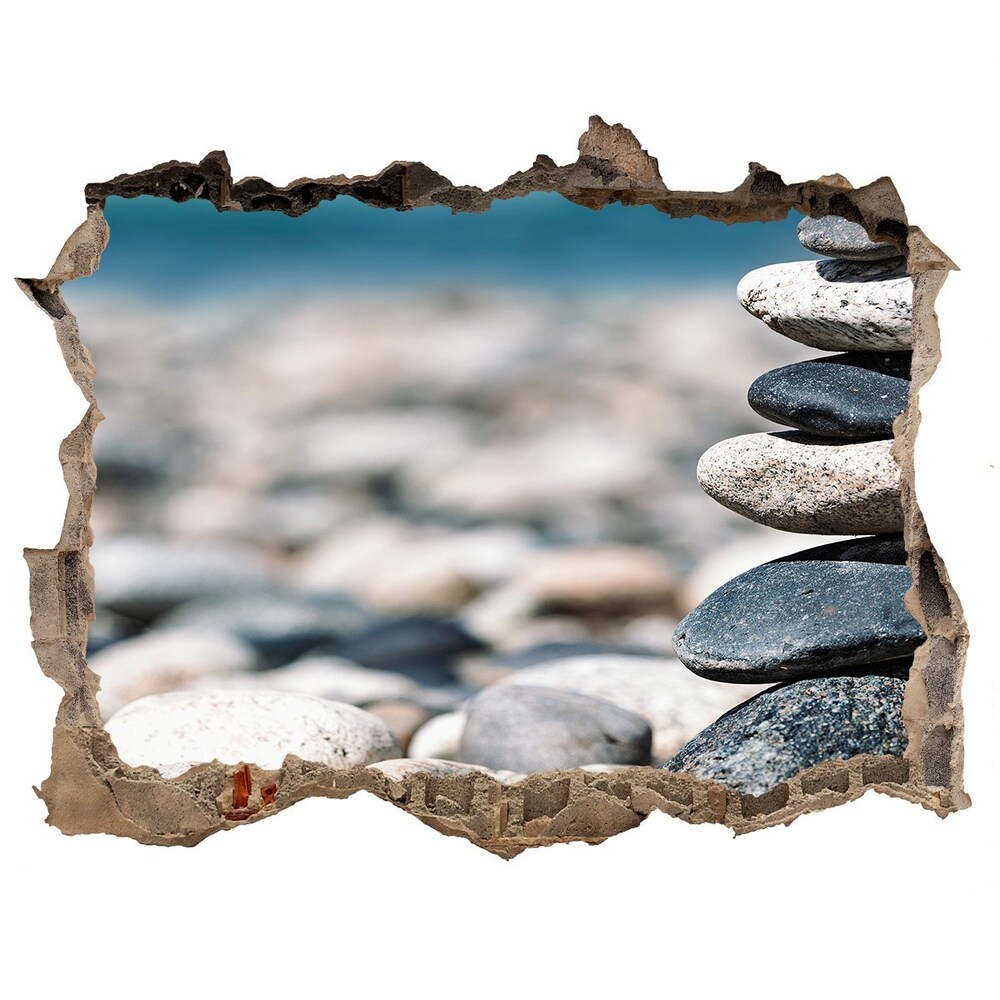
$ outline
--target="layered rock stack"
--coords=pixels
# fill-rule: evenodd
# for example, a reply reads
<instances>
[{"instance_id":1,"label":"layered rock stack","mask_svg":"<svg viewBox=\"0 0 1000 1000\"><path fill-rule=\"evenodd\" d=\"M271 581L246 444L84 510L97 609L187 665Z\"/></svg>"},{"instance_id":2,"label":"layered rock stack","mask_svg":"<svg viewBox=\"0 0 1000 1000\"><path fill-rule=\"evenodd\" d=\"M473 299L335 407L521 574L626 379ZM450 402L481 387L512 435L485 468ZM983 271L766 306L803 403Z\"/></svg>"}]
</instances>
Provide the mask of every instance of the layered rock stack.
<instances>
[{"instance_id":1,"label":"layered rock stack","mask_svg":"<svg viewBox=\"0 0 1000 1000\"><path fill-rule=\"evenodd\" d=\"M787 531L865 537L825 544L756 567L722 585L679 623L674 638L677 655L692 672L713 681L778 684L730 711L690 741L664 767L718 781L745 794L760 795L811 765L861 754L902 755L907 743L900 710L912 652L925 636L902 602L911 581L903 542L899 471L892 454L893 422L907 405L910 371L912 285L896 247L871 242L861 226L833 216L800 223L799 242L826 259L773 265L748 273L737 287L742 305L776 332L808 346L838 353L786 366L764 374L751 385L747 399L756 412L790 430L745 435L715 444L698 464L698 483L715 501L756 522Z\"/></svg>"}]
</instances>

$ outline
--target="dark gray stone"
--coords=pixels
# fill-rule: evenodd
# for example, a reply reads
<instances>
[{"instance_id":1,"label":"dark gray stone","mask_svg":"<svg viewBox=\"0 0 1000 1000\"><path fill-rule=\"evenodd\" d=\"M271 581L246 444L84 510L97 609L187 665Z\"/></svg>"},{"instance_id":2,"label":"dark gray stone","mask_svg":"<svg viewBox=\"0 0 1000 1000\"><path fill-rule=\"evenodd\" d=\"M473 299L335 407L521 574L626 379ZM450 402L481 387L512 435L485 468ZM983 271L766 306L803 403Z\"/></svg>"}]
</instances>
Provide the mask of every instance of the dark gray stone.
<instances>
[{"instance_id":1,"label":"dark gray stone","mask_svg":"<svg viewBox=\"0 0 1000 1000\"><path fill-rule=\"evenodd\" d=\"M902 535L873 535L820 545L772 560L773 563L823 560L877 563L905 565L907 556L905 545Z\"/></svg>"},{"instance_id":2,"label":"dark gray stone","mask_svg":"<svg viewBox=\"0 0 1000 1000\"><path fill-rule=\"evenodd\" d=\"M674 772L688 772L706 780L717 781L738 792L759 796L807 768L832 759L847 759L862 754L902 756L908 743L901 714L905 682L905 662L899 672L864 675L846 675L794 681L762 692L726 714L687 743L663 767Z\"/></svg>"},{"instance_id":3,"label":"dark gray stone","mask_svg":"<svg viewBox=\"0 0 1000 1000\"><path fill-rule=\"evenodd\" d=\"M330 648L331 652L365 666L404 674L426 685L446 685L455 683L454 661L461 654L485 648L485 644L452 620L420 616L408 616L378 624Z\"/></svg>"},{"instance_id":4,"label":"dark gray stone","mask_svg":"<svg viewBox=\"0 0 1000 1000\"><path fill-rule=\"evenodd\" d=\"M99 605L96 609L95 620L89 624L87 635L87 655L91 656L113 644L135 635L143 629L143 623L117 614Z\"/></svg>"},{"instance_id":5,"label":"dark gray stone","mask_svg":"<svg viewBox=\"0 0 1000 1000\"><path fill-rule=\"evenodd\" d=\"M464 762L524 773L539 772L596 763L649 765L653 733L645 718L603 700L567 691L531 686L490 687L475 697L467 706L467 720L457 756Z\"/></svg>"},{"instance_id":6,"label":"dark gray stone","mask_svg":"<svg viewBox=\"0 0 1000 1000\"><path fill-rule=\"evenodd\" d=\"M818 254L847 260L879 260L902 256L899 249L891 244L872 242L863 226L837 216L827 216L820 219L805 218L800 221L798 227L798 239L804 247Z\"/></svg>"},{"instance_id":7,"label":"dark gray stone","mask_svg":"<svg viewBox=\"0 0 1000 1000\"><path fill-rule=\"evenodd\" d=\"M818 560L790 561L763 564L729 581L704 600L678 624L674 637L676 655L695 673L707 679L738 683L756 683L806 678L907 655L924 640L924 633L903 605L903 596L913 581L907 566L882 563Z\"/></svg>"},{"instance_id":8,"label":"dark gray stone","mask_svg":"<svg viewBox=\"0 0 1000 1000\"><path fill-rule=\"evenodd\" d=\"M351 597L335 595L304 595L281 590L254 590L189 602L173 610L157 621L157 627L202 627L230 632L258 649L265 666L275 667L289 663L305 652L326 643L340 642L370 626L370 618Z\"/></svg>"},{"instance_id":9,"label":"dark gray stone","mask_svg":"<svg viewBox=\"0 0 1000 1000\"><path fill-rule=\"evenodd\" d=\"M755 411L769 420L822 436L848 439L891 438L893 420L906 409L910 385L910 353L881 354L870 352L850 352L844 354L802 362L773 370L755 379L748 392L748 401Z\"/></svg>"}]
</instances>

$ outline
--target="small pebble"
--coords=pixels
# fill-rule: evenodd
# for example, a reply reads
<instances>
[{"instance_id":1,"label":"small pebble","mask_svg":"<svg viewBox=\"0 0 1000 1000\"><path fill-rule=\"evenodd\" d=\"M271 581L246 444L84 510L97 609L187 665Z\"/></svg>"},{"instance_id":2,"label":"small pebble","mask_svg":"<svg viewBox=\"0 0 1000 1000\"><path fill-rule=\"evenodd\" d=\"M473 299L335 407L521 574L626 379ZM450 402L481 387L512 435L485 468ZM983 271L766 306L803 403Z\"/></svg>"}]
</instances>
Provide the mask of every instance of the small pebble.
<instances>
[{"instance_id":1,"label":"small pebble","mask_svg":"<svg viewBox=\"0 0 1000 1000\"><path fill-rule=\"evenodd\" d=\"M797 232L800 243L807 249L824 256L849 260L882 260L901 256L901 252L894 244L873 242L863 226L840 217L831 215L816 219L806 217L799 222Z\"/></svg>"},{"instance_id":2,"label":"small pebble","mask_svg":"<svg viewBox=\"0 0 1000 1000\"><path fill-rule=\"evenodd\" d=\"M408 748L409 755L415 758L455 759L457 755L462 733L466 723L466 715L464 711L457 710L440 714L431 718L415 731L411 739Z\"/></svg>"}]
</instances>

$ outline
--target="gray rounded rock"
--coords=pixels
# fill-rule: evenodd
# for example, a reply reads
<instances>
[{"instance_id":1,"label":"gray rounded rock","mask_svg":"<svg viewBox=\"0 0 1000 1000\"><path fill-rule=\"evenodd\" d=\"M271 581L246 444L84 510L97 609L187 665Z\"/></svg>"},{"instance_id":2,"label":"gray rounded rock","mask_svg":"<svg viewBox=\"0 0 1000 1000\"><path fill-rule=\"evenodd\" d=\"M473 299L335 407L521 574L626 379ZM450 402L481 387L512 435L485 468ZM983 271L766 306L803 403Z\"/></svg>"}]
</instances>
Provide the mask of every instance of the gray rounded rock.
<instances>
[{"instance_id":1,"label":"gray rounded rock","mask_svg":"<svg viewBox=\"0 0 1000 1000\"><path fill-rule=\"evenodd\" d=\"M234 543L205 541L187 541L144 535L120 535L95 544L91 552L98 603L122 615L146 622L189 600L205 598L239 588L262 587L267 585L269 576L266 564L252 548Z\"/></svg>"},{"instance_id":2,"label":"gray rounded rock","mask_svg":"<svg viewBox=\"0 0 1000 1000\"><path fill-rule=\"evenodd\" d=\"M646 720L609 702L571 692L540 687L505 686L487 689L468 702L466 723L457 755L460 760L490 768L527 773L541 772L593 763L649 764L653 734Z\"/></svg>"},{"instance_id":3,"label":"gray rounded rock","mask_svg":"<svg viewBox=\"0 0 1000 1000\"><path fill-rule=\"evenodd\" d=\"M799 432L768 432L740 436L717 443L703 454L697 466L697 478L703 490L720 504L753 521L781 530L819 534L889 534L903 531L899 468L892 455L892 440L851 442L813 437Z\"/></svg>"},{"instance_id":4,"label":"gray rounded rock","mask_svg":"<svg viewBox=\"0 0 1000 1000\"><path fill-rule=\"evenodd\" d=\"M910 354L877 354L870 352L853 352L798 363L773 370L757 378L748 389L748 401L754 410L767 419L814 434L852 440L893 436L893 421L907 406L910 384L909 378Z\"/></svg>"},{"instance_id":5,"label":"gray rounded rock","mask_svg":"<svg viewBox=\"0 0 1000 1000\"><path fill-rule=\"evenodd\" d=\"M862 754L902 756L908 743L901 713L905 681L901 674L848 675L796 681L767 690L724 715L685 745L664 767L670 771L690 773L702 779L719 782L737 792L759 796L807 768L833 759L847 759Z\"/></svg>"},{"instance_id":6,"label":"gray rounded rock","mask_svg":"<svg viewBox=\"0 0 1000 1000\"><path fill-rule=\"evenodd\" d=\"M893 244L872 242L863 226L838 216L831 215L816 219L806 217L799 222L797 232L799 241L805 248L822 255L841 259L869 261L901 257L901 251Z\"/></svg>"},{"instance_id":7,"label":"gray rounded rock","mask_svg":"<svg viewBox=\"0 0 1000 1000\"><path fill-rule=\"evenodd\" d=\"M909 567L890 564L842 561L785 561L764 564L734 578L707 598L678 624L674 639L677 656L692 672L710 680L755 683L805 678L907 655L926 638L920 627L904 606L902 598L913 582Z\"/></svg>"},{"instance_id":8,"label":"gray rounded rock","mask_svg":"<svg viewBox=\"0 0 1000 1000\"><path fill-rule=\"evenodd\" d=\"M912 281L899 261L859 262L825 260L773 264L750 272L738 283L737 294L744 308L777 332L793 340L822 350L841 351L908 351L912 342Z\"/></svg>"},{"instance_id":9,"label":"gray rounded rock","mask_svg":"<svg viewBox=\"0 0 1000 1000\"><path fill-rule=\"evenodd\" d=\"M503 685L534 686L572 692L607 701L644 718L653 730L652 760L660 764L712 720L747 697L746 686L734 684L707 684L687 670L675 656L646 657L611 655L590 655L542 663L516 671L498 683Z\"/></svg>"}]
</instances>

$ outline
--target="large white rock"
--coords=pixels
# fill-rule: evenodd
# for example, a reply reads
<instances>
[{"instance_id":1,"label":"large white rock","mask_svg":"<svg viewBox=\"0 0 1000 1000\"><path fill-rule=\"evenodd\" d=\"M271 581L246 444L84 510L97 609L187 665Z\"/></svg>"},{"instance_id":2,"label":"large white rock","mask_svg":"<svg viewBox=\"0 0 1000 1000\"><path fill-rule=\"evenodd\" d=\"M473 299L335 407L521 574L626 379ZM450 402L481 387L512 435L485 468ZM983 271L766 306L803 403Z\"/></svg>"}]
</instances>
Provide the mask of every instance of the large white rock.
<instances>
[{"instance_id":1,"label":"large white rock","mask_svg":"<svg viewBox=\"0 0 1000 1000\"><path fill-rule=\"evenodd\" d=\"M901 261L852 262L837 260L823 260L774 264L749 272L738 284L737 293L742 306L774 330L795 341L824 350L905 351L911 347L912 303L912 282Z\"/></svg>"},{"instance_id":2,"label":"large white rock","mask_svg":"<svg viewBox=\"0 0 1000 1000\"><path fill-rule=\"evenodd\" d=\"M704 453L697 466L697 478L703 490L719 503L753 521L783 530L803 533L851 535L901 532L903 524L900 490L900 470L892 455L892 440L848 442L829 440L794 432L748 434L720 442Z\"/></svg>"},{"instance_id":3,"label":"large white rock","mask_svg":"<svg viewBox=\"0 0 1000 1000\"><path fill-rule=\"evenodd\" d=\"M253 763L265 769L278 769L288 754L341 769L400 756L400 747L384 723L371 714L353 706L312 697L272 691L204 691L152 695L129 704L107 721L106 728L125 763L167 769L179 762L208 762L216 759L226 764Z\"/></svg>"},{"instance_id":4,"label":"large white rock","mask_svg":"<svg viewBox=\"0 0 1000 1000\"><path fill-rule=\"evenodd\" d=\"M108 717L130 702L146 696L189 688L200 681L219 682L226 676L239 676L253 669L258 657L251 646L231 634L215 630L180 628L148 632L110 645L88 658L88 666L100 677L99 704L104 715Z\"/></svg>"},{"instance_id":5,"label":"large white rock","mask_svg":"<svg viewBox=\"0 0 1000 1000\"><path fill-rule=\"evenodd\" d=\"M692 737L731 708L750 698L766 686L706 682L692 673L673 657L662 658L608 655L599 655L565 659L522 669L502 680L499 684L532 685L571 691L606 700L644 717L653 730L652 756L654 764L663 762Z\"/></svg>"}]
</instances>

